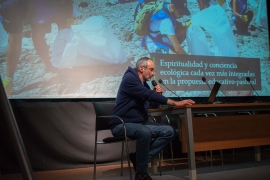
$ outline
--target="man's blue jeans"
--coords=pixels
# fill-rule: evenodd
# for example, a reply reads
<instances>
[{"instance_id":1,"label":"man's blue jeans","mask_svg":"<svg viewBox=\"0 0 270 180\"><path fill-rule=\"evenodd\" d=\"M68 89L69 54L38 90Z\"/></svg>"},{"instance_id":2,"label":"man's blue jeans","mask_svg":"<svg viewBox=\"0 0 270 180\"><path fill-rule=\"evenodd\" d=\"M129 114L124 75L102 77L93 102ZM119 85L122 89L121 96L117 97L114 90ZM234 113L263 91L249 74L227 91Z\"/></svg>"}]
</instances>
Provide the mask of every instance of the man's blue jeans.
<instances>
[{"instance_id":1,"label":"man's blue jeans","mask_svg":"<svg viewBox=\"0 0 270 180\"><path fill-rule=\"evenodd\" d=\"M127 136L132 139L136 139L136 168L139 173L148 173L148 163L152 161L167 144L173 140L174 136L174 131L172 127L168 125L157 123L150 122L146 122L142 124L138 123L125 123L127 132ZM123 124L119 124L113 129L112 134L115 136L120 136L124 135L124 131Z\"/></svg>"}]
</instances>

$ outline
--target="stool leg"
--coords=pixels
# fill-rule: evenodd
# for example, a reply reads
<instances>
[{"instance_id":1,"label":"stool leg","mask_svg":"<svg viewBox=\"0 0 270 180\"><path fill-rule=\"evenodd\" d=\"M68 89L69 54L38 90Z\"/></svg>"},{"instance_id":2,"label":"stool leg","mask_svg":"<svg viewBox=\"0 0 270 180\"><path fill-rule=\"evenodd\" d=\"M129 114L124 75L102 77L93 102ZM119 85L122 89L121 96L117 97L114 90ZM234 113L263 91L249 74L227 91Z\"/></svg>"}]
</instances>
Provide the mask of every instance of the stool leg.
<instances>
[{"instance_id":1,"label":"stool leg","mask_svg":"<svg viewBox=\"0 0 270 180\"><path fill-rule=\"evenodd\" d=\"M233 153L233 161L234 163L234 158L235 160L234 155L234 148L232 149Z\"/></svg>"},{"instance_id":2,"label":"stool leg","mask_svg":"<svg viewBox=\"0 0 270 180\"><path fill-rule=\"evenodd\" d=\"M211 168L213 166L212 163L212 150L210 151L211 161Z\"/></svg>"},{"instance_id":3,"label":"stool leg","mask_svg":"<svg viewBox=\"0 0 270 180\"><path fill-rule=\"evenodd\" d=\"M223 166L223 153L221 149L220 151L222 164Z\"/></svg>"},{"instance_id":4,"label":"stool leg","mask_svg":"<svg viewBox=\"0 0 270 180\"><path fill-rule=\"evenodd\" d=\"M159 166L160 176L162 176L161 162L161 153L159 153Z\"/></svg>"},{"instance_id":5,"label":"stool leg","mask_svg":"<svg viewBox=\"0 0 270 180\"><path fill-rule=\"evenodd\" d=\"M123 174L123 158L124 146L124 142L122 142L122 147L121 160L121 177Z\"/></svg>"},{"instance_id":6,"label":"stool leg","mask_svg":"<svg viewBox=\"0 0 270 180\"><path fill-rule=\"evenodd\" d=\"M171 156L172 163L173 167L173 172L174 170L174 160L173 151L172 142L170 142Z\"/></svg>"}]
</instances>

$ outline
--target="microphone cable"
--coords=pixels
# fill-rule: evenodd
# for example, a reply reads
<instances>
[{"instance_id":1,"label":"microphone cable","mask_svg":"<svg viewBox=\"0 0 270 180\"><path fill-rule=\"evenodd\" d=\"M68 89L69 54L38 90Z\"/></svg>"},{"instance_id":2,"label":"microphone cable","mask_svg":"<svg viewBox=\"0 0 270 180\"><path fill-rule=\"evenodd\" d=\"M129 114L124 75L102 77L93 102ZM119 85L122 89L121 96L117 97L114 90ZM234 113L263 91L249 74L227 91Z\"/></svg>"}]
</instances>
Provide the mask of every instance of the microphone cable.
<instances>
[{"instance_id":1,"label":"microphone cable","mask_svg":"<svg viewBox=\"0 0 270 180\"><path fill-rule=\"evenodd\" d=\"M248 81L254 91L258 97L259 98L259 102L261 102L259 94L257 92L250 81L250 78L248 77L246 77L246 81Z\"/></svg>"},{"instance_id":2,"label":"microphone cable","mask_svg":"<svg viewBox=\"0 0 270 180\"><path fill-rule=\"evenodd\" d=\"M171 90L165 85L161 79L159 79L158 82L164 86L165 86L167 90L168 90L174 94L178 97L179 97L182 102L184 100L178 95Z\"/></svg>"}]
</instances>

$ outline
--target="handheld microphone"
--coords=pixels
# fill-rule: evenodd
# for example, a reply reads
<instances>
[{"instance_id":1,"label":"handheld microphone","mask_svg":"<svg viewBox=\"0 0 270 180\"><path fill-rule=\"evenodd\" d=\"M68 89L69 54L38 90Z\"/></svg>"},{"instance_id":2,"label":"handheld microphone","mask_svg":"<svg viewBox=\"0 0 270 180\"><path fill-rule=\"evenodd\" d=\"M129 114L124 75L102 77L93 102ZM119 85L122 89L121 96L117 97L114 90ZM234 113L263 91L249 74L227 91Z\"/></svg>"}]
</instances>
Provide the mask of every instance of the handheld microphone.
<instances>
[{"instance_id":1,"label":"handheld microphone","mask_svg":"<svg viewBox=\"0 0 270 180\"><path fill-rule=\"evenodd\" d=\"M202 77L202 81L207 84L208 88L209 86L210 91L212 91L212 89L207 82L205 77ZM222 103L220 100L219 102L217 96L216 98L216 102L214 102L214 104L218 104Z\"/></svg>"},{"instance_id":2,"label":"handheld microphone","mask_svg":"<svg viewBox=\"0 0 270 180\"><path fill-rule=\"evenodd\" d=\"M153 87L157 86L157 82L154 80L151 81ZM158 94L163 94L161 92Z\"/></svg>"},{"instance_id":3,"label":"handheld microphone","mask_svg":"<svg viewBox=\"0 0 270 180\"><path fill-rule=\"evenodd\" d=\"M157 81L161 84L167 88L165 89L167 89L178 97L179 97L182 102L184 100L178 95L171 90L165 85L161 79L160 79Z\"/></svg>"},{"instance_id":4,"label":"handheld microphone","mask_svg":"<svg viewBox=\"0 0 270 180\"><path fill-rule=\"evenodd\" d=\"M152 80L151 82L154 87L158 85L157 84L155 80Z\"/></svg>"},{"instance_id":5,"label":"handheld microphone","mask_svg":"<svg viewBox=\"0 0 270 180\"><path fill-rule=\"evenodd\" d=\"M261 101L260 98L259 94L257 92L254 88L251 82L250 83L250 78L248 77L246 77L246 81L248 81L254 91L257 95L259 99L259 103Z\"/></svg>"}]
</instances>

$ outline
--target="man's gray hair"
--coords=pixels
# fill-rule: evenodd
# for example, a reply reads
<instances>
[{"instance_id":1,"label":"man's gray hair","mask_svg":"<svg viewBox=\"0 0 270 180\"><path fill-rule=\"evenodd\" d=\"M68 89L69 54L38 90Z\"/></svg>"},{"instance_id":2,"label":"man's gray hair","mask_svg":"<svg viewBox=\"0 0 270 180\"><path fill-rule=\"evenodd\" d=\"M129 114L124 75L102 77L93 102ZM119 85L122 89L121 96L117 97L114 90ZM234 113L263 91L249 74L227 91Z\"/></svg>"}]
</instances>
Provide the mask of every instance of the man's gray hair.
<instances>
[{"instance_id":1,"label":"man's gray hair","mask_svg":"<svg viewBox=\"0 0 270 180\"><path fill-rule=\"evenodd\" d=\"M139 59L136 64L136 70L139 71L139 67L141 66L146 67L148 66L148 60L150 60L150 58L148 57L143 57Z\"/></svg>"}]
</instances>

